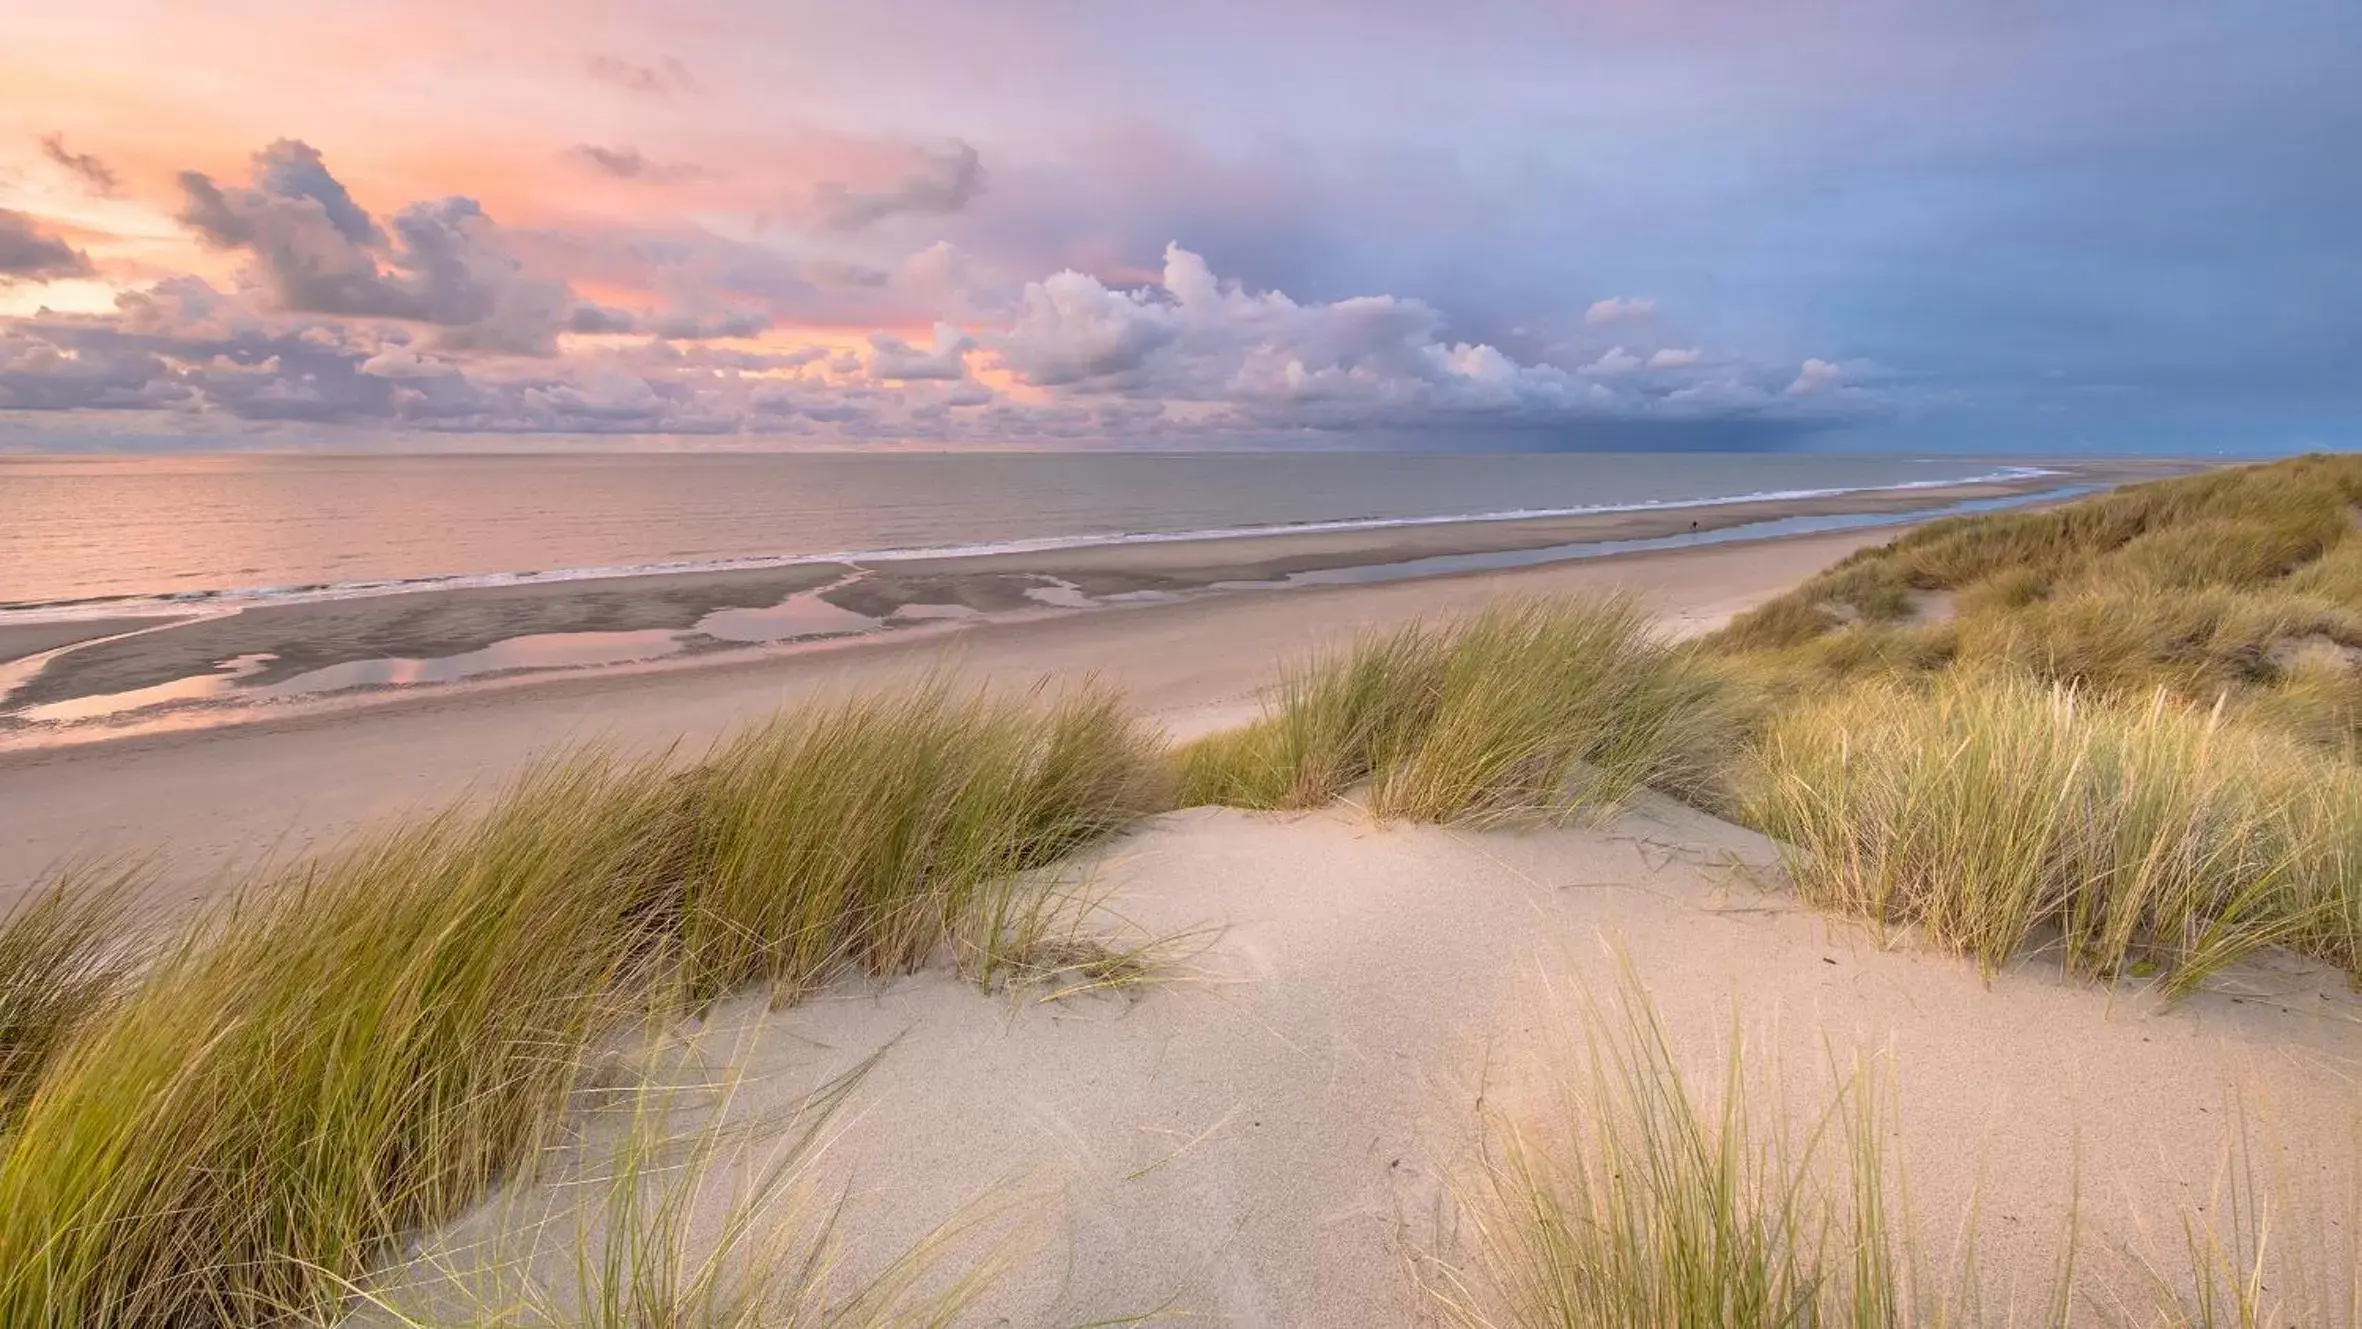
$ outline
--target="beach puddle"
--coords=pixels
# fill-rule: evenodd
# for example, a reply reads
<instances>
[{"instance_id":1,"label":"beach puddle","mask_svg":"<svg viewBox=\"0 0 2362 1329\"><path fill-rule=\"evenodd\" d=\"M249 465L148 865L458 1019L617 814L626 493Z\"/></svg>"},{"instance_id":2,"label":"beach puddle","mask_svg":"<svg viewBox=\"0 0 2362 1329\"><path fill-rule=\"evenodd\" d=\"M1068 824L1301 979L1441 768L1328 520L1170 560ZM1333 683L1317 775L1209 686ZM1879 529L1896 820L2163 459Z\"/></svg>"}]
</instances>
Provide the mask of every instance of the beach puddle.
<instances>
[{"instance_id":1,"label":"beach puddle","mask_svg":"<svg viewBox=\"0 0 2362 1329\"><path fill-rule=\"evenodd\" d=\"M220 664L214 672L124 692L80 697L28 707L16 713L18 718L38 722L69 722L97 718L169 704L223 699L238 692L240 680L261 670L277 657L266 653L239 656Z\"/></svg>"},{"instance_id":2,"label":"beach puddle","mask_svg":"<svg viewBox=\"0 0 2362 1329\"><path fill-rule=\"evenodd\" d=\"M1073 583L1057 577L1043 576L1037 579L1037 584L1026 587L1022 593L1028 598L1045 605L1062 608L1096 608L1100 604Z\"/></svg>"},{"instance_id":3,"label":"beach puddle","mask_svg":"<svg viewBox=\"0 0 2362 1329\"><path fill-rule=\"evenodd\" d=\"M526 635L453 656L426 658L381 658L326 665L275 683L255 685L245 681L278 657L268 653L240 656L222 663L212 672L134 690L85 696L23 708L9 718L38 723L66 723L102 719L175 704L281 700L362 688L445 683L509 671L577 668L637 663L679 653L684 645L681 634L667 630Z\"/></svg>"},{"instance_id":4,"label":"beach puddle","mask_svg":"<svg viewBox=\"0 0 2362 1329\"><path fill-rule=\"evenodd\" d=\"M707 614L693 627L695 632L723 641L746 645L869 632L884 626L880 620L834 605L820 597L830 586L791 595L779 605L763 608L731 608Z\"/></svg>"},{"instance_id":5,"label":"beach puddle","mask_svg":"<svg viewBox=\"0 0 2362 1329\"><path fill-rule=\"evenodd\" d=\"M675 654L683 648L680 634L668 630L539 634L508 639L479 650L438 658L382 658L325 666L275 684L245 690L255 697L282 698L368 687L447 683L477 676L511 671L577 668L640 662Z\"/></svg>"}]
</instances>

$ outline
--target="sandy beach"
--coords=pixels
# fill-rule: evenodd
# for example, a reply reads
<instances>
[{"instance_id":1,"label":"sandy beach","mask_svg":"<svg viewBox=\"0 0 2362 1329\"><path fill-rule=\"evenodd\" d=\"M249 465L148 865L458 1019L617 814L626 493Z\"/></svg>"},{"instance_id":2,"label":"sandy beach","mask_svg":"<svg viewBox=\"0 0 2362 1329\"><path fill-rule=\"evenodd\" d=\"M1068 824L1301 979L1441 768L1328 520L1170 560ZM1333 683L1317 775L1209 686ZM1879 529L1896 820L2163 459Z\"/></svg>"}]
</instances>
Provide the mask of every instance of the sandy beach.
<instances>
[{"instance_id":1,"label":"sandy beach","mask_svg":"<svg viewBox=\"0 0 2362 1329\"><path fill-rule=\"evenodd\" d=\"M1495 594L1627 590L1643 598L1672 632L1707 630L1857 548L1892 536L1882 529L1387 584L1247 592L1176 603L969 625L954 633L897 633L829 649L723 656L692 666L534 676L465 688L383 692L311 713L73 746L0 753L0 805L10 809L0 847L0 898L10 898L68 854L135 854L170 846L173 889L199 889L230 862L326 843L372 820L418 810L499 781L536 754L577 741L699 749L736 727L808 696L882 684L948 666L978 680L1024 687L1044 678L1102 676L1181 734L1244 720L1280 661L1348 638L1357 630L1460 609ZM336 614L358 601L298 608Z\"/></svg>"},{"instance_id":2,"label":"sandy beach","mask_svg":"<svg viewBox=\"0 0 2362 1329\"><path fill-rule=\"evenodd\" d=\"M0 1329L2362 1329L2362 226L2362 5L1472 5L176 4L75 0L0 22L0 834Z\"/></svg>"},{"instance_id":3,"label":"sandy beach","mask_svg":"<svg viewBox=\"0 0 2362 1329\"><path fill-rule=\"evenodd\" d=\"M738 1084L721 1122L772 1120L848 1072L860 1077L803 1184L835 1203L844 1279L857 1279L966 1213L988 1212L942 1258L1008 1257L962 1323L1048 1325L1151 1316L1244 1326L1408 1326L1434 1322L1429 1282L1469 1253L1467 1185L1493 1131L1551 1120L1550 1067L1569 1064L1585 1004L1643 999L1663 1018L1675 1059L1710 1085L1735 1031L1774 1090L1809 1104L1857 1061L1877 1078L1917 1240L1945 1262L1972 1218L1987 1304L2027 1305L2045 1295L2071 1215L2086 1235L2085 1294L2140 1305L2184 1215L2218 1213L2222 1162L2240 1139L2269 1159L2296 1259L2337 1269L2357 1165L2353 1086L2362 1075L2362 1000L2332 966L2277 953L2241 961L2180 1002L2143 983L2072 980L2040 949L1985 980L1969 961L1797 902L1773 841L1652 793L1607 818L1548 829L1483 830L1374 821L1355 798L1304 814L1194 808L1155 816L1052 874L1098 903L1084 928L1113 941L1166 938L1143 986L1062 1000L980 991L939 968L891 981L846 977L782 1010L758 994L730 999L601 1063L599 1091ZM1707 631L1896 530L1886 526L1366 584L1274 586L1069 612L1056 605L841 642L363 694L247 720L0 753L0 902L69 857L163 853L158 902L185 908L258 859L287 857L504 782L535 756L574 743L689 754L776 708L946 671L1000 689L1101 678L1175 738L1232 728L1253 716L1276 664L1375 628L1461 611L1501 594L1629 593L1674 637ZM205 654L259 631L377 650L466 642L489 626L682 623L722 606L835 586L842 570L805 567L648 586L531 588L287 606L131 635L91 669L163 667L194 627ZM1016 579L1050 576L1093 594L1195 588L1470 548L1467 529L1412 529L1376 550L1371 533L1085 550L893 568L842 609L880 614L931 602L1010 611ZM547 1215L572 1203L556 1179L499 1192L379 1280L392 1304L432 1310L486 1263L547 1261ZM731 1150L699 1182L694 1241L717 1240L748 1156ZM1491 548L1554 548L1601 528L1499 524ZM583 1142L613 1138L585 1115ZM1614 529L1660 531L1641 515Z\"/></svg>"},{"instance_id":4,"label":"sandy beach","mask_svg":"<svg viewBox=\"0 0 2362 1329\"><path fill-rule=\"evenodd\" d=\"M575 742L698 750L740 725L811 695L874 686L941 668L1006 686L1096 675L1183 737L1246 719L1279 664L1371 628L1457 611L1499 594L1630 591L1676 636L1708 630L1899 527L1883 526L1356 584L1282 585L1291 574L1387 572L1417 560L1705 533L1836 514L1897 515L2189 469L2186 463L2078 462L2071 473L1980 485L1567 517L1130 544L882 564L863 572L833 564L422 592L249 607L228 615L0 625L0 681L17 671L10 708L201 678L228 659L257 660L238 686L374 659L444 656L516 640L603 640L569 635L680 631L720 613L834 595L817 610L877 623L917 605L963 611L827 640L735 647L713 640L661 658L589 669L521 671L432 687L365 688L252 705L166 707L63 730L0 721L0 903L70 856L140 855L170 846L167 892L199 891L228 865L324 844L377 819L417 811L499 782L536 755ZM1024 594L1047 579L1093 597L1147 595L1079 611Z\"/></svg>"},{"instance_id":5,"label":"sandy beach","mask_svg":"<svg viewBox=\"0 0 2362 1329\"><path fill-rule=\"evenodd\" d=\"M1143 541L959 557L813 563L321 598L196 603L167 617L0 623L0 741L108 738L165 723L250 719L221 712L418 682L471 682L504 674L661 661L682 664L783 642L808 642L944 622L1118 606L1312 582L1374 582L1594 556L1629 542L1698 543L1811 529L1815 523L1888 522L1908 515L2021 500L2032 495L2137 479L2185 465L2110 461L1998 482L1516 520L1443 522L1223 538Z\"/></svg>"}]
</instances>

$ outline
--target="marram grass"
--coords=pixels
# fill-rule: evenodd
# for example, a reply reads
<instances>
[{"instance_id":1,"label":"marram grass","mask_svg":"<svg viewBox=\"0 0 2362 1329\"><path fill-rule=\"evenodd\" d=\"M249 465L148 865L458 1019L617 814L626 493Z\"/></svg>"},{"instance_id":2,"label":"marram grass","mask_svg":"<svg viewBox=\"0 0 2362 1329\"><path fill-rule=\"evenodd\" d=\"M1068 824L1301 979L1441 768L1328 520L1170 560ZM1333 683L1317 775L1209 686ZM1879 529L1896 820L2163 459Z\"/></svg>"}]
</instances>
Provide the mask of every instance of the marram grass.
<instances>
[{"instance_id":1,"label":"marram grass","mask_svg":"<svg viewBox=\"0 0 2362 1329\"><path fill-rule=\"evenodd\" d=\"M2181 993L2254 948L2286 943L2353 969L2362 886L2362 772L2307 745L2156 694L2146 702L2117 701L2005 673L1946 676L1924 691L1875 682L1774 717L1763 737L1750 811L1762 827L1789 846L1789 872L1806 901L1889 924L1909 924L1994 971L2036 939L2056 936L2069 970L2101 976L2159 974L2167 991Z\"/></svg>"},{"instance_id":2,"label":"marram grass","mask_svg":"<svg viewBox=\"0 0 2362 1329\"><path fill-rule=\"evenodd\" d=\"M656 953L646 834L663 808L660 778L587 760L539 772L480 818L446 817L377 838L267 883L158 965L115 1013L59 1055L0 1154L0 1322L13 1326L232 1325L329 1314L333 1274L358 1275L398 1236L448 1218L529 1153L573 1082L579 1049L617 1019Z\"/></svg>"},{"instance_id":3,"label":"marram grass","mask_svg":"<svg viewBox=\"0 0 2362 1329\"><path fill-rule=\"evenodd\" d=\"M0 1324L18 1327L208 1326L331 1320L352 1286L408 1236L445 1222L534 1155L573 1089L588 1046L614 1029L756 982L788 997L840 965L887 972L915 965L977 910L999 919L1023 912L995 895L1024 888L1015 877L1154 809L1164 798L1158 742L1103 694L1088 690L1047 707L928 686L786 718L685 770L588 753L544 766L487 806L396 828L254 884L43 1054L37 1082L0 1145ZM55 971L59 946L21 921L10 932Z\"/></svg>"},{"instance_id":4,"label":"marram grass","mask_svg":"<svg viewBox=\"0 0 2362 1329\"><path fill-rule=\"evenodd\" d=\"M1040 1239L1055 1199L1011 1180L988 1189L899 1252L851 1251L841 1232L844 1201L820 1175L843 1129L840 1119L878 1056L785 1105L765 1110L746 1107L749 1085L733 1070L715 1070L694 1038L646 1068L654 1083L586 1094L582 1137L559 1144L535 1181L496 1197L385 1277L351 1288L354 1329L909 1329L957 1323L974 1299Z\"/></svg>"},{"instance_id":5,"label":"marram grass","mask_svg":"<svg viewBox=\"0 0 2362 1329\"><path fill-rule=\"evenodd\" d=\"M957 696L939 682L784 716L729 743L689 777L692 811L683 838L683 936L689 981L701 996L760 980L790 995L849 962L878 973L910 969L933 952L996 884L1050 862L1169 803L1158 744L1106 692L1084 691L1044 711L1015 701Z\"/></svg>"},{"instance_id":6,"label":"marram grass","mask_svg":"<svg viewBox=\"0 0 2362 1329\"><path fill-rule=\"evenodd\" d=\"M2353 666L2362 644L2362 456L2312 456L2131 486L2044 510L2004 512L1933 522L1853 556L1732 622L1711 644L1803 692L1837 680L2004 667L2097 691L2139 698L2162 687L2200 706L2226 696L2249 718L2343 752L2362 742L2362 685ZM2323 656L2336 657L2340 670L2321 668Z\"/></svg>"},{"instance_id":7,"label":"marram grass","mask_svg":"<svg viewBox=\"0 0 2362 1329\"><path fill-rule=\"evenodd\" d=\"M1182 801L1264 808L1315 807L1368 780L1373 814L1424 821L1557 818L1585 807L1612 806L1644 785L1694 797L1710 789L1736 739L1736 722L1718 678L1698 655L1652 638L1646 612L1629 599L1530 598L1499 601L1460 620L1400 628L1299 666L1283 677L1264 716L1242 730L1202 738L1182 753Z\"/></svg>"},{"instance_id":8,"label":"marram grass","mask_svg":"<svg viewBox=\"0 0 2362 1329\"><path fill-rule=\"evenodd\" d=\"M1516 1115L1494 1108L1487 1123L1483 1153L1455 1185L1456 1242L1429 1265L1423 1284L1447 1322L1473 1329L1656 1329L1675 1325L1741 1329L1890 1329L1947 1322L1954 1298L1913 1259L1899 1181L1887 1156L1883 1093L1867 1061L1838 1079L1825 1103L1801 1110L1774 1094L1734 1028L1718 1084L1701 1089L1686 1075L1654 1010L1627 968L1620 1011L1587 1008L1580 1033L1550 1051L1540 1110Z\"/></svg>"},{"instance_id":9,"label":"marram grass","mask_svg":"<svg viewBox=\"0 0 2362 1329\"><path fill-rule=\"evenodd\" d=\"M0 1141L4 1141L17 1114L61 1048L80 1027L98 1016L124 991L140 959L140 934L132 904L142 876L136 867L80 863L44 881L0 919Z\"/></svg>"},{"instance_id":10,"label":"marram grass","mask_svg":"<svg viewBox=\"0 0 2362 1329\"><path fill-rule=\"evenodd\" d=\"M2280 1147L2241 1110L2226 1125L2222 1165L2211 1186L2191 1176L2169 1196L2127 1196L2125 1212L2093 1211L2077 1177L2059 1179L2060 1226L2031 1245L2042 1269L2019 1269L2015 1285L1995 1285L1985 1264L1974 1196L1946 1251L1931 1253L1912 1205L1898 1134L1901 1115L1883 1059L1857 1055L1835 1065L1817 1098L1788 1093L1778 1067L1757 1057L1734 1019L1716 1076L1693 1073L1627 962L1614 1004L1585 999L1542 1051L1538 1091L1488 1103L1478 1152L1451 1175L1441 1240L1412 1265L1440 1318L1465 1329L1838 1329L2068 1329L2085 1323L2127 1329L2351 1329L2362 1324L2362 1195L2350 1167L2318 1167L2305 1143Z\"/></svg>"}]
</instances>

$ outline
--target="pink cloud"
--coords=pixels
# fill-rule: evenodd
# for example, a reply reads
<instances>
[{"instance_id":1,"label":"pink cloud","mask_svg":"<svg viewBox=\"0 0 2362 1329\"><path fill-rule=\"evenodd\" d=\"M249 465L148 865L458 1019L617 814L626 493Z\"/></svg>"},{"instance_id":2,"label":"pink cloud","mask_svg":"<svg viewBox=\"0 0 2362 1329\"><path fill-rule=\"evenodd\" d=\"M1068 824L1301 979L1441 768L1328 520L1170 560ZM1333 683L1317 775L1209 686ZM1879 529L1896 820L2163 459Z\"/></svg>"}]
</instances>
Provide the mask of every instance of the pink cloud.
<instances>
[{"instance_id":1,"label":"pink cloud","mask_svg":"<svg viewBox=\"0 0 2362 1329\"><path fill-rule=\"evenodd\" d=\"M1657 307L1654 298L1617 296L1596 300L1585 310L1584 321L1587 325L1600 326L1626 321L1643 319L1654 315Z\"/></svg>"}]
</instances>

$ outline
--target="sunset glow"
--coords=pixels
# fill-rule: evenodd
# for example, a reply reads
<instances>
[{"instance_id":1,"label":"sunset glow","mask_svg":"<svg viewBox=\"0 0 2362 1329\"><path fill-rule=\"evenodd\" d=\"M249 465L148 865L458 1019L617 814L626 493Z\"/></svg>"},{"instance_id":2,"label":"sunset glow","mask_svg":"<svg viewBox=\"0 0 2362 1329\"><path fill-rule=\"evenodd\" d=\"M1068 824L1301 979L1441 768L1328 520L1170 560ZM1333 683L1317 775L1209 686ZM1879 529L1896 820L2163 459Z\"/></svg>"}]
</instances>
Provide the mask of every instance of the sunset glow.
<instances>
[{"instance_id":1,"label":"sunset glow","mask_svg":"<svg viewBox=\"0 0 2362 1329\"><path fill-rule=\"evenodd\" d=\"M2337 159L2362 129L2351 7L2298 3L2252 21L2234 8L1750 5L1391 6L1209 4L1158 14L1084 5L519 4L189 5L106 0L11 15L0 77L0 446L71 419L81 431L263 433L332 424L404 431L692 432L841 441L1434 429L1750 444L1820 436L2059 447L2336 441L2354 404L2357 173Z\"/></svg>"}]
</instances>

